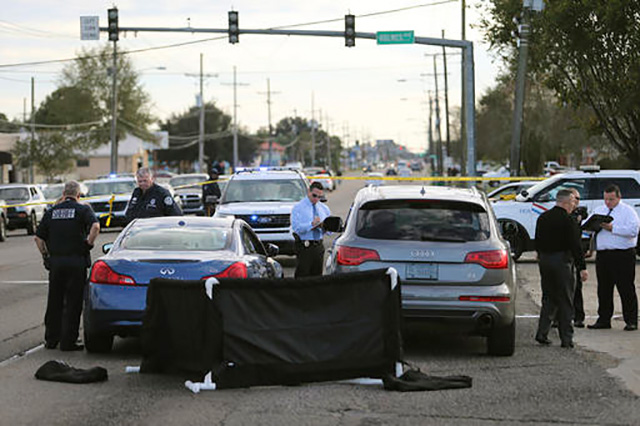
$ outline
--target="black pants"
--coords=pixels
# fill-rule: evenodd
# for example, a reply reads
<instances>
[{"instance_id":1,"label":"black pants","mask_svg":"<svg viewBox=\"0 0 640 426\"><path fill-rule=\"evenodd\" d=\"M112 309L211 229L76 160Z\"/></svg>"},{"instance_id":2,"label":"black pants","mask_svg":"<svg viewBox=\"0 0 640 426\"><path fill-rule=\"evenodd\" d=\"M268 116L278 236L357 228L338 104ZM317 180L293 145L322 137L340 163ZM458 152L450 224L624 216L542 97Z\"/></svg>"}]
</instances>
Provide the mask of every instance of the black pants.
<instances>
[{"instance_id":1,"label":"black pants","mask_svg":"<svg viewBox=\"0 0 640 426\"><path fill-rule=\"evenodd\" d=\"M597 251L596 260L596 267L598 303L598 323L609 324L613 315L614 310L613 293L614 287L617 287L621 300L624 321L628 324L633 325L637 325L638 321L638 304L635 286L635 248L624 250L603 250Z\"/></svg>"},{"instance_id":2,"label":"black pants","mask_svg":"<svg viewBox=\"0 0 640 426\"><path fill-rule=\"evenodd\" d=\"M558 322L558 329L562 343L571 343L573 339L573 328L571 322L573 315L573 299L575 291L574 285L575 275L572 259L568 253L562 252L554 252L550 253L540 253L539 260L539 268L541 277L542 297L542 304L536 337L541 338L547 338L554 315Z\"/></svg>"},{"instance_id":3,"label":"black pants","mask_svg":"<svg viewBox=\"0 0 640 426\"><path fill-rule=\"evenodd\" d=\"M45 317L45 342L60 342L61 347L70 346L76 343L78 338L80 317L82 312L84 286L85 288L87 270L85 266L64 266L56 265L52 262L49 274L49 287L47 305Z\"/></svg>"},{"instance_id":4,"label":"black pants","mask_svg":"<svg viewBox=\"0 0 640 426\"><path fill-rule=\"evenodd\" d=\"M576 272L575 282L574 303L574 314L573 316L574 322L584 322L585 318L584 303L582 290L583 284L581 279L580 272L576 267Z\"/></svg>"},{"instance_id":5,"label":"black pants","mask_svg":"<svg viewBox=\"0 0 640 426\"><path fill-rule=\"evenodd\" d=\"M297 250L297 264L294 276L297 278L309 276L321 276L323 271L324 251L324 247L321 241L319 244L313 244L308 247L304 247L301 243Z\"/></svg>"}]
</instances>

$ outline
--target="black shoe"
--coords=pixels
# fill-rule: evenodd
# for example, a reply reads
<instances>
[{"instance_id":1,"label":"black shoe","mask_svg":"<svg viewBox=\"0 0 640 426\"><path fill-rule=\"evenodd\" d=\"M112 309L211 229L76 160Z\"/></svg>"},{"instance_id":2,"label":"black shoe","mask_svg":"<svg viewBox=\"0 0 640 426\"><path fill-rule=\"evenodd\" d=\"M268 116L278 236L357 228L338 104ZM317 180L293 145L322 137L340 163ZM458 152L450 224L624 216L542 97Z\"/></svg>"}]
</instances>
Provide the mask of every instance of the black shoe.
<instances>
[{"instance_id":1,"label":"black shoe","mask_svg":"<svg viewBox=\"0 0 640 426\"><path fill-rule=\"evenodd\" d=\"M577 328L584 328L585 326L583 321L574 321L574 322L573 326Z\"/></svg>"},{"instance_id":2,"label":"black shoe","mask_svg":"<svg viewBox=\"0 0 640 426\"><path fill-rule=\"evenodd\" d=\"M634 331L638 329L638 326L635 324L628 324L624 327L624 331Z\"/></svg>"},{"instance_id":3,"label":"black shoe","mask_svg":"<svg viewBox=\"0 0 640 426\"><path fill-rule=\"evenodd\" d=\"M563 342L561 345L562 348L574 348L574 343L572 342Z\"/></svg>"},{"instance_id":4,"label":"black shoe","mask_svg":"<svg viewBox=\"0 0 640 426\"><path fill-rule=\"evenodd\" d=\"M56 349L58 342L56 341L48 341L44 343L44 347L47 349Z\"/></svg>"},{"instance_id":5,"label":"black shoe","mask_svg":"<svg viewBox=\"0 0 640 426\"><path fill-rule=\"evenodd\" d=\"M61 351L80 351L84 350L84 346L85 345L73 343L75 344L62 346L60 348Z\"/></svg>"},{"instance_id":6,"label":"black shoe","mask_svg":"<svg viewBox=\"0 0 640 426\"><path fill-rule=\"evenodd\" d=\"M539 344L544 345L549 345L553 342L551 340L546 337L540 337L536 336L535 339Z\"/></svg>"},{"instance_id":7,"label":"black shoe","mask_svg":"<svg viewBox=\"0 0 640 426\"><path fill-rule=\"evenodd\" d=\"M587 325L587 328L590 329L609 329L611 328L611 324L609 323L602 323L596 322L596 323L589 325Z\"/></svg>"}]
</instances>

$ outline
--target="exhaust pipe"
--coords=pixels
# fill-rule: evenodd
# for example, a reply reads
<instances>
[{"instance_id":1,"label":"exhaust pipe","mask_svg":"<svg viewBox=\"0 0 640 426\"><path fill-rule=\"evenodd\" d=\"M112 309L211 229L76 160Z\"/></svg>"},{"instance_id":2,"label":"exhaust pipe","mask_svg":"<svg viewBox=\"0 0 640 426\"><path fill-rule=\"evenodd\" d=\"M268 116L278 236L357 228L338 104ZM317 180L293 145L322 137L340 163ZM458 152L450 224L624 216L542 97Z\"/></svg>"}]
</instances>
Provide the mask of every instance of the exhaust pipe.
<instances>
[{"instance_id":1,"label":"exhaust pipe","mask_svg":"<svg viewBox=\"0 0 640 426\"><path fill-rule=\"evenodd\" d=\"M478 318L477 323L479 328L482 329L488 329L492 327L493 323L493 317L489 314L483 314Z\"/></svg>"}]
</instances>

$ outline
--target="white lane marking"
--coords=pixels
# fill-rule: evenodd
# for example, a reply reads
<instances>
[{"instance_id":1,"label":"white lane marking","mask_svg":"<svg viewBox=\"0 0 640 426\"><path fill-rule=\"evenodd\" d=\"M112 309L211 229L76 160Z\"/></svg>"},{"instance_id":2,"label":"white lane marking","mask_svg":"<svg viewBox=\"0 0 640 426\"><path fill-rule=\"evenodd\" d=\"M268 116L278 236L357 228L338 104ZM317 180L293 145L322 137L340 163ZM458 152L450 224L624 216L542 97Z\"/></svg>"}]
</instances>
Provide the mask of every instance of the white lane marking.
<instances>
[{"instance_id":1,"label":"white lane marking","mask_svg":"<svg viewBox=\"0 0 640 426\"><path fill-rule=\"evenodd\" d=\"M30 280L23 280L19 281L17 280L13 281L9 280L11 281L0 281L0 284L48 284L48 280L34 280L28 281Z\"/></svg>"},{"instance_id":2,"label":"white lane marking","mask_svg":"<svg viewBox=\"0 0 640 426\"><path fill-rule=\"evenodd\" d=\"M44 348L44 344L41 344L24 352L11 356L11 357L0 362L0 368L4 367L17 360L27 356L39 350Z\"/></svg>"}]
</instances>

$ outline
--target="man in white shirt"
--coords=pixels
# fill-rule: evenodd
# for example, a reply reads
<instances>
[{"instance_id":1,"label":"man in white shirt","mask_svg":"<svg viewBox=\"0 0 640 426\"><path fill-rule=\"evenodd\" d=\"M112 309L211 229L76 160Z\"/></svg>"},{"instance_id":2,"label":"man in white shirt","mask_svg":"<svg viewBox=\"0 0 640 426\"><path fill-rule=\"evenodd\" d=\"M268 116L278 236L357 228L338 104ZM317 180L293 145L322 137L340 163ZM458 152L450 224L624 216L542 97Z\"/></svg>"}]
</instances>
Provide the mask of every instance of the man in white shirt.
<instances>
[{"instance_id":1,"label":"man in white shirt","mask_svg":"<svg viewBox=\"0 0 640 426\"><path fill-rule=\"evenodd\" d=\"M638 303L635 288L635 251L640 223L638 216L632 207L621 201L621 195L619 187L613 184L604 189L604 205L596 208L594 214L608 215L614 219L610 222L601 224L601 230L596 233L596 265L598 304L598 320L587 328L594 329L611 329L611 319L614 311L613 290L616 286L621 299L623 315L626 325L623 330L630 331L637 330L638 316Z\"/></svg>"}]
</instances>

